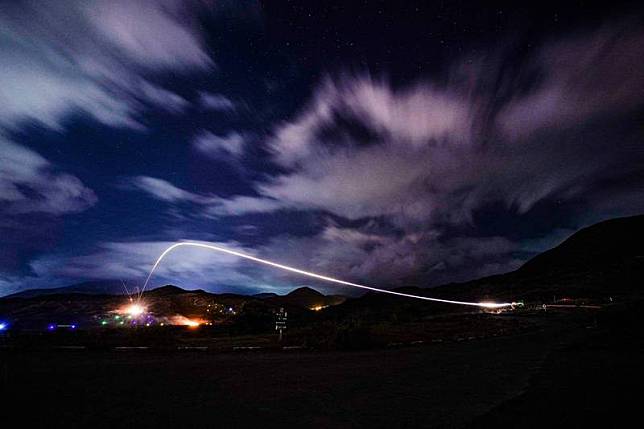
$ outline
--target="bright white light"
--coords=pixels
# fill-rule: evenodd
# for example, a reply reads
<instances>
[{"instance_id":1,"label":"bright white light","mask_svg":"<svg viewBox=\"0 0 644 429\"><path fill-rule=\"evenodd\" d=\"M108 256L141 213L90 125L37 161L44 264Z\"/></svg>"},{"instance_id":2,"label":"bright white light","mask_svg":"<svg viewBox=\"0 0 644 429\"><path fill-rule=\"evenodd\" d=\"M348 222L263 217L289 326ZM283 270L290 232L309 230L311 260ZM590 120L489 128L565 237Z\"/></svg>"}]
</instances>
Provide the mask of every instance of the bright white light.
<instances>
[{"instance_id":1,"label":"bright white light","mask_svg":"<svg viewBox=\"0 0 644 429\"><path fill-rule=\"evenodd\" d=\"M479 305L484 308L489 308L493 309L505 307L508 305L504 303L484 302L480 302Z\"/></svg>"},{"instance_id":2,"label":"bright white light","mask_svg":"<svg viewBox=\"0 0 644 429\"><path fill-rule=\"evenodd\" d=\"M166 255L178 247L185 246L203 248L218 252L232 255L259 263L320 280L352 287L383 293L404 297L436 302L461 305L474 306L484 308L492 308L511 307L514 303L473 302L450 300L420 296L367 286L350 282L306 271L249 255L241 252L231 250L221 247L202 243L190 242L179 242L170 246L159 256L148 275L141 291L142 294L155 270Z\"/></svg>"},{"instance_id":3,"label":"bright white light","mask_svg":"<svg viewBox=\"0 0 644 429\"><path fill-rule=\"evenodd\" d=\"M145 312L145 308L142 306L137 304L133 304L129 306L128 306L125 311L128 315L130 315L134 317L139 316Z\"/></svg>"}]
</instances>

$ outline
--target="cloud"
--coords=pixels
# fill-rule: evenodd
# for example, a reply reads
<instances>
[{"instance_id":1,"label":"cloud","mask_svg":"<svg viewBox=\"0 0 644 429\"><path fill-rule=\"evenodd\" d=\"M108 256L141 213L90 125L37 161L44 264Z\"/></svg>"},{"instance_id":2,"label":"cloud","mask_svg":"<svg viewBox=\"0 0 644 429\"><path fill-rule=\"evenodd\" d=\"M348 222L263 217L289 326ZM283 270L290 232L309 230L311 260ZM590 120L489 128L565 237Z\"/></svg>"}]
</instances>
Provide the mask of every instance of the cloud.
<instances>
[{"instance_id":1,"label":"cloud","mask_svg":"<svg viewBox=\"0 0 644 429\"><path fill-rule=\"evenodd\" d=\"M396 92L383 82L360 76L352 78L345 75L337 85L328 81L319 89L309 107L292 121L279 127L271 143L276 161L289 168L289 172L257 186L258 193L301 209L323 210L351 219L380 216L394 216L401 222L427 220L432 214L446 209L448 204L439 194L457 191L475 177L478 160L471 155L478 150L472 138L478 106L460 89L440 89L429 84L415 84Z\"/></svg>"},{"instance_id":2,"label":"cloud","mask_svg":"<svg viewBox=\"0 0 644 429\"><path fill-rule=\"evenodd\" d=\"M452 268L458 269L457 274L464 278L480 272L491 274L506 270L517 261L499 262L515 245L507 240L497 237L442 242L438 237L425 234L401 237L374 235L369 227L354 229L329 225L320 234L310 237L277 236L265 245L252 249L231 241L222 242L206 241L200 242L218 246L348 280L359 280L376 287L406 286L410 284L403 280L418 273L419 266L429 274L421 284L415 280L412 284L426 286L440 284L446 279L454 279ZM128 281L130 288L141 287L152 266L161 253L175 242L169 241L102 242L92 251L82 255L56 254L39 257L30 264L32 274L27 277L0 277L0 293L5 294L25 287L41 287L61 284L60 278L69 282L88 279L123 279ZM251 263L233 256L186 247L169 254L159 266L148 287L152 288L169 283L192 289L201 288L220 293L230 291L285 293L300 285L312 285L310 279ZM356 290L318 282L314 286L329 293L355 294ZM489 260L494 260L473 271L472 267Z\"/></svg>"},{"instance_id":3,"label":"cloud","mask_svg":"<svg viewBox=\"0 0 644 429\"><path fill-rule=\"evenodd\" d=\"M0 213L3 217L31 213L42 213L50 215L60 215L68 213L74 213L86 210L97 202L97 198L93 191L85 186L77 177L57 170L50 162L35 152L27 148L0 137Z\"/></svg>"},{"instance_id":4,"label":"cloud","mask_svg":"<svg viewBox=\"0 0 644 429\"><path fill-rule=\"evenodd\" d=\"M275 161L288 171L255 185L260 198L269 198L301 210L321 210L351 219L384 216L399 226L426 225L444 222L471 222L473 213L486 205L500 203L520 214L526 213L541 201L558 198L564 200L581 197L593 183L624 178L636 172L642 153L634 147L633 136L621 136L614 114L635 108L644 102L643 68L636 59L644 44L644 32L617 26L547 44L519 68L519 75L538 64L545 65L549 71L538 88L530 91L514 89L509 99L506 92L515 80L501 72L503 62L496 57L485 58L473 65L456 63L446 85L420 81L395 89L385 81L365 75L343 75L336 79L326 78L305 108L291 120L277 126L269 143ZM547 138L534 139L531 132L554 122L547 118L578 127L574 138L550 127ZM553 90L561 100L554 103L543 102ZM612 113L587 124L587 120L607 109ZM616 132L596 131L593 126ZM605 154L600 160L594 155L601 152ZM627 78L618 78L625 69ZM501 81L491 88L490 82Z\"/></svg>"},{"instance_id":5,"label":"cloud","mask_svg":"<svg viewBox=\"0 0 644 429\"><path fill-rule=\"evenodd\" d=\"M433 231L398 234L385 233L373 229L373 224L352 228L329 224L319 234L307 237L279 236L274 238L266 245L257 249L259 254L270 255L275 260L313 271L345 279L362 282L376 287L409 286L429 286L442 284L449 281L467 280L478 275L490 275L516 268L519 264L511 255L519 245L503 237L470 237L445 238ZM352 293L350 288L342 293Z\"/></svg>"},{"instance_id":6,"label":"cloud","mask_svg":"<svg viewBox=\"0 0 644 429\"><path fill-rule=\"evenodd\" d=\"M575 118L561 117L562 125L548 130L547 138L537 138L532 134L541 124L517 118L513 125L518 132L508 133L509 112L522 102L528 111L540 112L540 103L532 91L512 91L513 97L502 96L509 85L498 58L487 58L471 67L457 64L445 85L418 81L402 88L365 75L343 75L335 80L327 78L313 95L312 100L294 118L277 126L268 141L273 159L284 171L255 184L256 196L239 195L225 198L168 189L160 198L176 205L180 201L203 207L203 213L225 216L291 210L311 211L331 214L355 225L349 228L329 220L321 232L303 237L280 235L257 249L258 253L310 270L362 281L377 279L390 285L404 285L409 278L414 284L431 285L464 280L514 269L537 250L526 248L526 240L553 241L553 237L529 230L511 232L519 237L512 239L496 234L476 235L476 214L494 207L498 214L511 213L514 219L525 217L539 204L565 204L573 200L577 206L602 207L601 212L626 211L609 197L643 183L633 181L644 159L638 144L638 134L622 130L619 119L610 115L596 119L601 103L591 98L592 110L581 106ZM618 99L623 112L638 105L638 97ZM215 138L211 148L217 154L225 139ZM523 67L530 68L538 57L529 59ZM500 84L490 91L489 82L500 80ZM557 51L552 43L541 49ZM597 35L592 33L583 40L593 40ZM602 183L612 183L603 193ZM463 80L461 74L478 76ZM564 131L576 126L574 135ZM569 103L580 102L578 98L570 98ZM553 72L565 73L553 65Z\"/></svg>"},{"instance_id":7,"label":"cloud","mask_svg":"<svg viewBox=\"0 0 644 429\"><path fill-rule=\"evenodd\" d=\"M136 176L128 179L125 184L127 188L145 192L152 197L158 200L177 205L189 203L191 212L197 207L196 214L202 217L211 217L235 215L240 215L248 213L263 213L272 212L286 207L278 201L268 198L259 198L251 196L236 196L232 198L223 198L215 195L195 193L184 190L164 180L146 176Z\"/></svg>"},{"instance_id":8,"label":"cloud","mask_svg":"<svg viewBox=\"0 0 644 429\"><path fill-rule=\"evenodd\" d=\"M644 153L641 148L641 131L624 118L639 111L644 100L641 56L644 37L640 27L623 23L546 42L522 60L507 61L506 52L448 65L449 74L438 82L423 78L405 85L364 74L342 74L324 79L304 108L275 127L265 140L276 168L253 184L255 194L226 197L181 188L160 178L141 176L127 178L127 188L143 192L179 212L189 211L205 218L293 210L312 212L325 219L322 230L309 236L279 235L249 251L306 269L381 286L404 285L409 278L422 285L464 280L515 268L536 250L525 243L551 242L561 226L554 219L550 235L535 227L534 219L562 216L559 207L574 205L578 211L592 210L597 218L612 212L627 213L642 207ZM106 109L93 109L100 101L123 100L121 93L130 94L139 104L153 100L182 108L183 102L160 87L150 88L146 99L143 70L159 66L182 70L186 67L202 68L195 55L171 65L162 54L155 59L140 57L145 64L130 58L141 46L122 46L99 33L98 40L108 46L106 59L89 64L74 54L70 63L54 50L55 69L47 61L39 80L53 71L72 87L86 81L85 89L98 88L89 101L63 86L57 93L66 103L32 104L7 119L40 115L56 126L72 107L96 115L111 111L108 121L131 120L140 106L129 101ZM146 272L142 267L166 242L139 242L135 243L106 243L99 252L81 257L41 261L32 267L40 275L78 276L117 273L137 278ZM206 131L193 141L196 149L214 158L241 156L245 148L242 134L217 135ZM283 284L294 281L278 273L250 275L233 265L224 277L236 282ZM179 261L164 275L188 279L202 269L204 285L212 271L194 255L195 260ZM215 94L200 95L200 104L215 109L228 109L226 101ZM6 198L31 197L10 181L2 184ZM51 172L54 167L27 153L31 170ZM581 218L575 213L566 215L568 230ZM199 32L188 20L178 19L192 35ZM38 58L49 58L34 37ZM493 219L479 224L478 216L485 214ZM169 17L183 16L170 7Z\"/></svg>"},{"instance_id":9,"label":"cloud","mask_svg":"<svg viewBox=\"0 0 644 429\"><path fill-rule=\"evenodd\" d=\"M269 198L260 198L248 196L236 196L231 198L217 198L214 202L210 202L204 213L209 216L234 216L252 213L271 213L285 208L284 204L277 200Z\"/></svg>"},{"instance_id":10,"label":"cloud","mask_svg":"<svg viewBox=\"0 0 644 429\"><path fill-rule=\"evenodd\" d=\"M244 197L244 213L286 209L326 213L358 225L375 219L389 228L365 232L360 228L327 227L323 233L310 237L282 237L264 251L324 271L335 270L353 278L400 279L419 271L436 282L462 280L515 268L528 256L518 240L540 238L541 232L525 227L510 232L519 237L513 240L494 234L475 236L477 215L493 209L500 216L511 215L518 225L540 207L602 207L593 220L616 211L630 213L643 206L636 201L644 182L641 175L644 153L641 149L641 130L635 130L623 119L644 104L641 58L644 36L640 28L618 25L549 42L508 73L501 54L452 65L452 73L440 84L426 80L399 86L362 74L326 78L303 109L292 118L276 126L268 141L273 160L283 171L255 184L256 197ZM611 195L630 195L627 209L616 204ZM543 72L536 82L530 79L536 66ZM583 219L567 219L568 225ZM497 230L514 227L498 225ZM227 198L232 203L241 196Z\"/></svg>"},{"instance_id":11,"label":"cloud","mask_svg":"<svg viewBox=\"0 0 644 429\"><path fill-rule=\"evenodd\" d=\"M240 157L243 153L245 141L244 136L236 132L230 132L226 135L223 136L217 135L209 131L203 131L194 138L193 142L193 146L200 152L215 159L220 158L224 155L235 157Z\"/></svg>"},{"instance_id":12,"label":"cloud","mask_svg":"<svg viewBox=\"0 0 644 429\"><path fill-rule=\"evenodd\" d=\"M92 3L82 3L82 12L95 29L97 33L139 65L152 68L168 68L205 67L213 64L205 50L196 19L192 15L189 7L199 3L193 1L165 0L141 0L137 1L119 0L103 0Z\"/></svg>"},{"instance_id":13,"label":"cloud","mask_svg":"<svg viewBox=\"0 0 644 429\"><path fill-rule=\"evenodd\" d=\"M143 81L140 86L142 98L154 104L167 111L175 113L182 113L190 104L186 99L173 92L149 83L150 82Z\"/></svg>"},{"instance_id":14,"label":"cloud","mask_svg":"<svg viewBox=\"0 0 644 429\"><path fill-rule=\"evenodd\" d=\"M236 110L236 106L232 100L221 94L213 93L206 91L201 91L199 94L199 102L202 108L217 111L227 112L231 112Z\"/></svg>"},{"instance_id":15,"label":"cloud","mask_svg":"<svg viewBox=\"0 0 644 429\"><path fill-rule=\"evenodd\" d=\"M591 34L584 34L552 42L542 47L527 69L541 76L535 89L527 94L516 96L504 106L498 117L498 124L504 133L513 138L524 137L540 129L556 127L564 128L582 123L599 114L619 114L644 104L644 65L641 60L644 55L644 31L630 22L611 27L607 26Z\"/></svg>"},{"instance_id":16,"label":"cloud","mask_svg":"<svg viewBox=\"0 0 644 429\"><path fill-rule=\"evenodd\" d=\"M428 225L447 221L457 223L471 221L473 213L486 205L498 203L521 214L527 212L542 200L558 198L566 200L581 196L594 181L619 179L633 173L641 154L631 142L620 137L585 131L587 138L570 139L563 135L553 135L547 140L512 140L495 133L476 115L465 115L469 120L458 121L449 129L442 124L433 133L428 125L422 133L394 132L405 127L388 128L386 123L381 126L356 118L353 109L337 109L329 120L325 115L314 120L309 109L278 130L273 145L276 161L290 168L288 172L256 185L259 195L280 201L285 205L303 210L321 210L351 219L384 216L399 226ZM462 103L471 105L459 111L484 112L486 101L462 99ZM355 85L364 86L364 78L358 77ZM413 127L415 118L409 116L409 126ZM606 153L601 160L594 155L600 152ZM361 101L366 105L372 101L367 97ZM621 169L608 168L625 163ZM324 91L318 97L327 98L328 94ZM341 100L330 104L341 105ZM360 134L353 131L361 127Z\"/></svg>"},{"instance_id":17,"label":"cloud","mask_svg":"<svg viewBox=\"0 0 644 429\"><path fill-rule=\"evenodd\" d=\"M31 263L34 279L48 279L56 278L79 279L122 279L135 281L130 286L142 287L143 283L154 263L161 253L175 242L166 241L135 241L131 242L101 242L93 252L81 256L69 255L45 256L37 259ZM189 288L206 287L213 291L220 292L230 291L233 286L257 290L261 289L263 285L261 278L252 276L252 267L248 267L241 259L233 256L186 247L170 253L159 266L149 285L152 288L169 283ZM202 242L252 254L252 249L245 248L234 242Z\"/></svg>"},{"instance_id":18,"label":"cloud","mask_svg":"<svg viewBox=\"0 0 644 429\"><path fill-rule=\"evenodd\" d=\"M473 119L473 112L465 94L426 83L418 83L402 90L394 90L384 81L379 81L365 75L357 77L345 75L336 80L327 78L318 89L308 107L294 120L278 127L270 144L277 161L289 167L328 148L324 143L352 145L358 143L362 144L387 139L403 147L413 147L426 144L427 140L439 140L448 139L463 140L467 138Z\"/></svg>"},{"instance_id":19,"label":"cloud","mask_svg":"<svg viewBox=\"0 0 644 429\"><path fill-rule=\"evenodd\" d=\"M53 128L62 128L65 117L74 113L83 113L106 125L144 129L138 117L141 111L153 105L176 112L181 112L187 103L181 97L148 81L148 75L162 71L186 72L204 70L212 64L204 45L196 15L200 9L200 2L159 1L94 1L38 2L25 0L6 5L0 18L0 50L5 66L0 69L0 98L3 108L0 114L0 125L6 128L18 128L23 121L36 121Z\"/></svg>"},{"instance_id":20,"label":"cloud","mask_svg":"<svg viewBox=\"0 0 644 429\"><path fill-rule=\"evenodd\" d=\"M144 176L138 176L130 179L129 184L132 186L147 193L156 199L167 202L180 202L184 201L200 203L205 203L210 199L181 189L164 180L156 178Z\"/></svg>"},{"instance_id":21,"label":"cloud","mask_svg":"<svg viewBox=\"0 0 644 429\"><path fill-rule=\"evenodd\" d=\"M82 112L107 125L123 127L140 128L141 126L134 118L135 107L130 103L116 97L89 77L75 71L72 65L61 59L60 64L51 64L39 57L34 57L22 52L8 52L0 48L6 63L0 70L0 102L3 106L0 115L0 126L7 128L16 128L24 120L37 121L51 128L60 129L64 118L73 112Z\"/></svg>"}]
</instances>

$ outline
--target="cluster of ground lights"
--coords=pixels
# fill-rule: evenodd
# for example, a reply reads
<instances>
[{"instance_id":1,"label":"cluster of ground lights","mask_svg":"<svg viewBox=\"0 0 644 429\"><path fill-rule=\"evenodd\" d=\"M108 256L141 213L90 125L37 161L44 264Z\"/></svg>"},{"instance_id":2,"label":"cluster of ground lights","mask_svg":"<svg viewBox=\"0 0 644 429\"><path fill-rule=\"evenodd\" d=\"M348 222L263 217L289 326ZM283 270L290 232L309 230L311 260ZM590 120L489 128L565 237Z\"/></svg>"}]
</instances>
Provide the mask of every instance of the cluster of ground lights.
<instances>
[{"instance_id":1,"label":"cluster of ground lights","mask_svg":"<svg viewBox=\"0 0 644 429\"><path fill-rule=\"evenodd\" d=\"M152 313L148 312L144 305L135 303L128 303L108 315L108 316L98 319L98 324L102 327L108 328L109 327L137 327L141 326L145 327L158 326L184 326L190 328L196 328L203 325L212 325L212 322L199 318L189 318L182 315L177 315L157 318ZM46 330L50 332L59 331L74 331L80 328L79 323L60 323L52 322L46 325ZM8 331L11 324L7 321L0 320L0 333Z\"/></svg>"},{"instance_id":2,"label":"cluster of ground lights","mask_svg":"<svg viewBox=\"0 0 644 429\"><path fill-rule=\"evenodd\" d=\"M144 305L130 302L116 310L112 316L104 318L100 321L101 326L148 326L157 325L162 326L166 324L159 321L148 311Z\"/></svg>"},{"instance_id":3,"label":"cluster of ground lights","mask_svg":"<svg viewBox=\"0 0 644 429\"><path fill-rule=\"evenodd\" d=\"M117 310L115 315L110 318L101 320L101 326L113 325L122 326L126 325L137 326L164 326L168 325L173 326L186 326L191 328L195 328L204 325L211 325L212 323L206 320L197 318L190 318L180 315L176 315L168 317L157 318L151 313L147 309L143 303L131 302Z\"/></svg>"},{"instance_id":4,"label":"cluster of ground lights","mask_svg":"<svg viewBox=\"0 0 644 429\"><path fill-rule=\"evenodd\" d=\"M99 325L106 328L110 327L123 328L131 327L172 326L184 326L190 328L196 328L203 325L212 325L211 322L201 319L192 319L179 315L168 317L158 318L146 311L144 307L132 305L127 312L113 314L100 319ZM48 331L63 330L77 330L78 324L60 324L52 323L47 326Z\"/></svg>"}]
</instances>

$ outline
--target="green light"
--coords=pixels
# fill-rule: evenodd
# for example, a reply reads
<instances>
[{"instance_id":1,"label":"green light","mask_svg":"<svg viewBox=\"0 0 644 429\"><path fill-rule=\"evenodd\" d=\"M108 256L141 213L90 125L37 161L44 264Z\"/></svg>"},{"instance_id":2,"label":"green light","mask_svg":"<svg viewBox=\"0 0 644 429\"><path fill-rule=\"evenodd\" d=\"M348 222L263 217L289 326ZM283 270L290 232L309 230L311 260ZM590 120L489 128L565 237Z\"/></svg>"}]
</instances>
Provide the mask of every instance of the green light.
<instances>
[{"instance_id":1,"label":"green light","mask_svg":"<svg viewBox=\"0 0 644 429\"><path fill-rule=\"evenodd\" d=\"M122 321L121 320L120 325L123 325L124 323L124 321Z\"/></svg>"},{"instance_id":2,"label":"green light","mask_svg":"<svg viewBox=\"0 0 644 429\"><path fill-rule=\"evenodd\" d=\"M108 322L104 320L102 322L101 320L101 325L106 325Z\"/></svg>"},{"instance_id":3,"label":"green light","mask_svg":"<svg viewBox=\"0 0 644 429\"><path fill-rule=\"evenodd\" d=\"M115 317L116 320L119 320L120 318L119 314L118 316L117 314Z\"/></svg>"}]
</instances>

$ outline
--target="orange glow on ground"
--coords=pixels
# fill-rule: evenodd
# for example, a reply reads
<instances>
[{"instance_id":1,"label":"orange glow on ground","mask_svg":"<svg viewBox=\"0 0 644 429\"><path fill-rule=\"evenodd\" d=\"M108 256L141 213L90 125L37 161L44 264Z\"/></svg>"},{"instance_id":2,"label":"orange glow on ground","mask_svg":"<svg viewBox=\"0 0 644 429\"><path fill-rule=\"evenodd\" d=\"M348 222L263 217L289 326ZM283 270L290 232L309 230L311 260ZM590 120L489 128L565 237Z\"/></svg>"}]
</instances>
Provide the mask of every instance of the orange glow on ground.
<instances>
[{"instance_id":1,"label":"orange glow on ground","mask_svg":"<svg viewBox=\"0 0 644 429\"><path fill-rule=\"evenodd\" d=\"M181 315L177 315L170 318L170 324L175 325L182 326L186 326L190 328L196 328L204 324L208 324L207 320L196 318L191 319Z\"/></svg>"}]
</instances>

